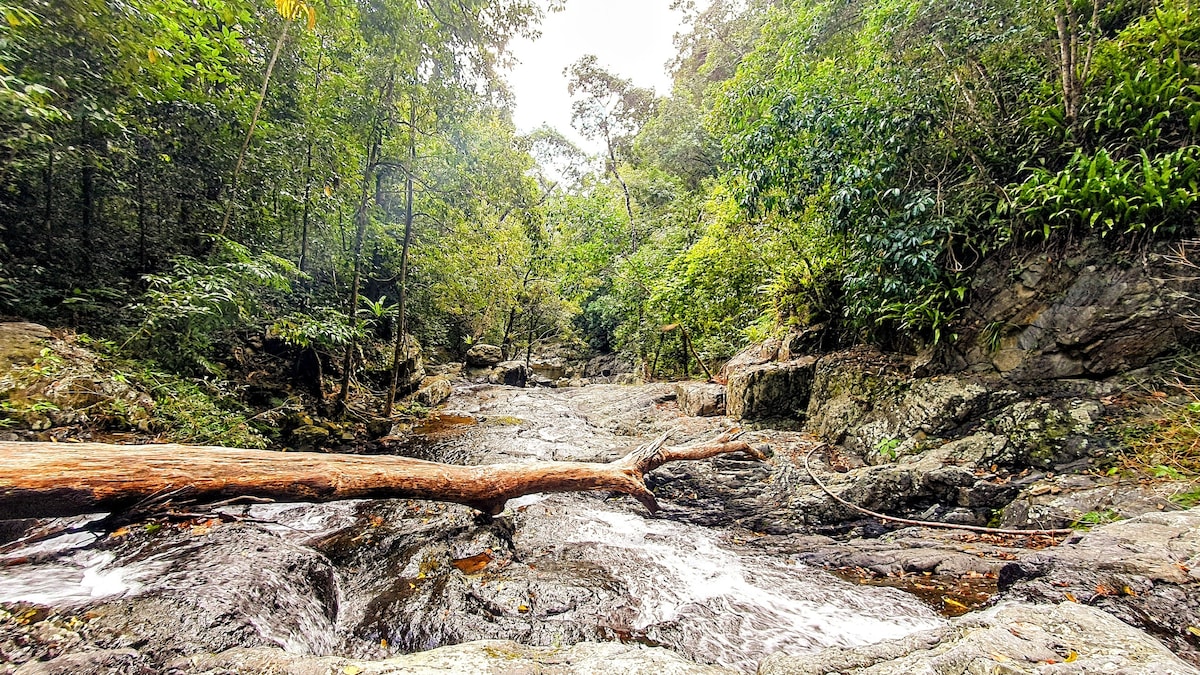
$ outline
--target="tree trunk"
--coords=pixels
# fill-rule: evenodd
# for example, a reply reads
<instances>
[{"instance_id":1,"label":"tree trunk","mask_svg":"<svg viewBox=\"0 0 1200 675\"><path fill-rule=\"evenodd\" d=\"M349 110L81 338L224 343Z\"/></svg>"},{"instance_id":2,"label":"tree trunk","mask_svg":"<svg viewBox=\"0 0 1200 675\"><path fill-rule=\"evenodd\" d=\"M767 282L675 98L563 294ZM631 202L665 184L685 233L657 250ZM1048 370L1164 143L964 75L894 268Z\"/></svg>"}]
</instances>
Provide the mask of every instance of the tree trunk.
<instances>
[{"instance_id":1,"label":"tree trunk","mask_svg":"<svg viewBox=\"0 0 1200 675\"><path fill-rule=\"evenodd\" d=\"M276 42L265 72L259 95L230 183L229 194L223 219L218 235L223 237L228 228L237 188L239 177L243 167L246 154L256 128L274 68L287 36L292 21L287 19Z\"/></svg>"},{"instance_id":2,"label":"tree trunk","mask_svg":"<svg viewBox=\"0 0 1200 675\"><path fill-rule=\"evenodd\" d=\"M610 170L622 188L624 199L624 203L629 222L630 232L630 253L636 252L638 245L638 239L634 215L632 209L630 190L618 170L613 143L606 130L605 138Z\"/></svg>"},{"instance_id":3,"label":"tree trunk","mask_svg":"<svg viewBox=\"0 0 1200 675\"><path fill-rule=\"evenodd\" d=\"M394 84L394 68L389 74L387 83L379 98L371 131L369 136L359 203L355 215L356 230L353 253L353 276L348 308L347 319L350 335L345 352L341 388L337 399L339 407L344 410L348 404L349 390L353 376L354 356L357 349L357 313L362 273L362 251L369 221L370 185L373 176L378 181L375 170L383 140L384 104L390 103Z\"/></svg>"},{"instance_id":4,"label":"tree trunk","mask_svg":"<svg viewBox=\"0 0 1200 675\"><path fill-rule=\"evenodd\" d=\"M707 442L680 448L664 447L666 435L611 463L555 462L510 463L475 466L448 465L402 457L283 452L180 445L123 446L97 443L76 444L0 442L0 513L6 518L58 517L152 506L161 508L247 497L284 501L324 502L349 499L386 498L419 499L465 504L491 515L500 513L509 499L536 493L605 490L631 495L653 513L659 506L644 482L645 474L670 461L701 459L739 452L761 460L767 458L763 451L737 439L736 429Z\"/></svg>"},{"instance_id":5,"label":"tree trunk","mask_svg":"<svg viewBox=\"0 0 1200 675\"><path fill-rule=\"evenodd\" d=\"M297 267L300 272L304 272L306 266L309 235L310 207L310 197L312 182L312 157L313 143L310 139L306 148L305 171L305 186L303 196L302 224L300 247Z\"/></svg>"},{"instance_id":6,"label":"tree trunk","mask_svg":"<svg viewBox=\"0 0 1200 675\"><path fill-rule=\"evenodd\" d=\"M47 163L44 172L44 198L43 227L47 250L51 250L49 245L53 235L53 214L54 192L54 158L55 150L53 146L49 149L47 156Z\"/></svg>"},{"instance_id":7,"label":"tree trunk","mask_svg":"<svg viewBox=\"0 0 1200 675\"><path fill-rule=\"evenodd\" d=\"M404 239L402 245L397 315L398 319L390 382L384 410L384 417L391 417L396 397L401 365L402 361L407 361L408 352L406 335L407 331L406 313L407 309L407 279L409 254L413 230L414 208L414 185L413 176L416 160L415 95L410 102L408 165L405 169L405 199L406 197Z\"/></svg>"}]
</instances>

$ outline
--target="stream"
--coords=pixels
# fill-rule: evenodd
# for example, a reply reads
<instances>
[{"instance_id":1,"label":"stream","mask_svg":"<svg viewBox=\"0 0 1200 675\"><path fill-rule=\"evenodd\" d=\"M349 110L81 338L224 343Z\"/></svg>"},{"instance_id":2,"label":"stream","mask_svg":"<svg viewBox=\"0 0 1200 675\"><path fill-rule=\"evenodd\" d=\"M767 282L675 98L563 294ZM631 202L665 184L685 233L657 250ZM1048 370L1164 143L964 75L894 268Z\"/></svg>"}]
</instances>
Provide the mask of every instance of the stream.
<instances>
[{"instance_id":1,"label":"stream","mask_svg":"<svg viewBox=\"0 0 1200 675\"><path fill-rule=\"evenodd\" d=\"M753 673L762 657L777 651L800 652L878 642L944 624L944 619L914 596L896 589L854 584L790 558L785 551L755 548L753 531L698 523L685 504L666 500L658 517L649 516L634 500L595 494L535 495L511 502L502 516L484 523L466 507L401 500L221 507L226 518L124 528L106 535L81 532L9 552L0 557L0 602L12 607L40 606L87 616L89 637L97 646L134 648L161 660L243 646L279 646L292 653L377 658L480 639L510 639L533 645L567 645L582 641L630 641L668 647L694 661ZM462 464L542 460L609 461L664 430L674 430L671 443L681 444L714 435L721 420L682 417L662 384L633 387L599 385L576 389L520 389L479 385L459 387L443 413L418 426L412 438L380 450ZM769 469L730 456L714 460L698 479L717 491L769 480Z\"/></svg>"}]
</instances>

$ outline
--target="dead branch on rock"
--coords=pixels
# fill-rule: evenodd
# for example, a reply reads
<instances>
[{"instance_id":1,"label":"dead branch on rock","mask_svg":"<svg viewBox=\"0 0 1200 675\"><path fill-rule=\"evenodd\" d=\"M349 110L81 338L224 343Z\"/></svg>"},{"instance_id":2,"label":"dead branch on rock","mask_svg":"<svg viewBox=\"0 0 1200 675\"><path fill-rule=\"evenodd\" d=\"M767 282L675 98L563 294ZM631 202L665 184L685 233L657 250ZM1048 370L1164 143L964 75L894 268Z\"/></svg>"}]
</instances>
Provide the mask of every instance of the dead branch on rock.
<instances>
[{"instance_id":1,"label":"dead branch on rock","mask_svg":"<svg viewBox=\"0 0 1200 675\"><path fill-rule=\"evenodd\" d=\"M462 503L491 515L500 514L508 500L528 494L604 490L631 495L653 513L659 505L644 483L646 474L668 462L703 459L740 452L761 460L766 458L763 451L737 439L739 432L735 429L706 442L684 447L666 447L667 434L610 463L554 462L509 463L477 466L451 465L402 457L283 452L183 445L133 445L0 442L0 519L57 517L99 512L117 512L132 508L166 508L236 499L321 502L351 499L403 498Z\"/></svg>"}]
</instances>

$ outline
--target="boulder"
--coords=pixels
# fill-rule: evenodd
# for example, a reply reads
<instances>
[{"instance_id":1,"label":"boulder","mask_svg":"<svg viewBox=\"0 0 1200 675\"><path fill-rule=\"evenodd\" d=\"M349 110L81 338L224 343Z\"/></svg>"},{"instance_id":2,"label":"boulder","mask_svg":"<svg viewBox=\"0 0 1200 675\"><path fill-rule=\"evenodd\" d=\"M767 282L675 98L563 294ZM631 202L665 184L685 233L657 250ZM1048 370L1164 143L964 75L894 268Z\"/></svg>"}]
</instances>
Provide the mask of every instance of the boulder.
<instances>
[{"instance_id":1,"label":"boulder","mask_svg":"<svg viewBox=\"0 0 1200 675\"><path fill-rule=\"evenodd\" d=\"M487 367L494 366L502 362L504 357L502 349L498 346L482 343L473 346L466 353L465 358L468 365L474 367Z\"/></svg>"},{"instance_id":2,"label":"boulder","mask_svg":"<svg viewBox=\"0 0 1200 675\"><path fill-rule=\"evenodd\" d=\"M838 647L807 655L774 654L761 663L758 675L825 675L829 673L885 675L908 675L916 672L961 675L980 673L1113 673L1155 675L1193 675L1199 671L1178 658L1154 638L1094 608L1068 601L1057 605L1042 606L1019 603L1005 603L982 612L961 617L949 627L915 633L904 638L857 647Z\"/></svg>"},{"instance_id":3,"label":"boulder","mask_svg":"<svg viewBox=\"0 0 1200 675\"><path fill-rule=\"evenodd\" d=\"M430 407L436 406L444 402L451 396L453 389L449 380L442 377L438 377L433 379L425 384L416 394L416 399L423 405Z\"/></svg>"},{"instance_id":4,"label":"boulder","mask_svg":"<svg viewBox=\"0 0 1200 675\"><path fill-rule=\"evenodd\" d=\"M750 345L730 359L720 370L719 377L726 381L736 373L751 367L768 363L776 360L782 347L782 341L777 338L770 338L762 342Z\"/></svg>"},{"instance_id":5,"label":"boulder","mask_svg":"<svg viewBox=\"0 0 1200 675\"><path fill-rule=\"evenodd\" d=\"M553 381L557 380L566 376L568 371L568 365L566 359L559 357L533 359L530 363L531 370L538 376Z\"/></svg>"},{"instance_id":6,"label":"boulder","mask_svg":"<svg viewBox=\"0 0 1200 675\"><path fill-rule=\"evenodd\" d=\"M463 376L465 364L461 362L447 363L436 365L426 367L426 373L430 376L443 376L449 378L458 378Z\"/></svg>"},{"instance_id":7,"label":"boulder","mask_svg":"<svg viewBox=\"0 0 1200 675\"><path fill-rule=\"evenodd\" d=\"M488 377L488 383L517 387L525 387L529 380L531 372L523 361L506 361L498 364L491 372Z\"/></svg>"},{"instance_id":8,"label":"boulder","mask_svg":"<svg viewBox=\"0 0 1200 675\"><path fill-rule=\"evenodd\" d=\"M330 430L322 426L310 425L306 425L294 429L291 433L292 440L299 450L312 450L320 447L331 438L331 434Z\"/></svg>"},{"instance_id":9,"label":"boulder","mask_svg":"<svg viewBox=\"0 0 1200 675\"><path fill-rule=\"evenodd\" d=\"M727 412L732 417L749 420L768 419L790 419L802 417L808 407L816 359L811 356L780 363L765 363L736 370L729 377L727 388Z\"/></svg>"},{"instance_id":10,"label":"boulder","mask_svg":"<svg viewBox=\"0 0 1200 675\"><path fill-rule=\"evenodd\" d=\"M38 358L52 336L49 329L38 324L23 322L5 322L0 324L0 377L18 365L30 365Z\"/></svg>"},{"instance_id":11,"label":"boulder","mask_svg":"<svg viewBox=\"0 0 1200 675\"><path fill-rule=\"evenodd\" d=\"M718 416L724 415L726 411L726 396L725 385L688 382L674 385L679 408L684 414L695 417Z\"/></svg>"},{"instance_id":12,"label":"boulder","mask_svg":"<svg viewBox=\"0 0 1200 675\"><path fill-rule=\"evenodd\" d=\"M611 353L597 356L588 361L584 368L583 377L595 380L599 378L614 378L620 374L631 373L634 368L633 362L626 356L620 353Z\"/></svg>"}]
</instances>

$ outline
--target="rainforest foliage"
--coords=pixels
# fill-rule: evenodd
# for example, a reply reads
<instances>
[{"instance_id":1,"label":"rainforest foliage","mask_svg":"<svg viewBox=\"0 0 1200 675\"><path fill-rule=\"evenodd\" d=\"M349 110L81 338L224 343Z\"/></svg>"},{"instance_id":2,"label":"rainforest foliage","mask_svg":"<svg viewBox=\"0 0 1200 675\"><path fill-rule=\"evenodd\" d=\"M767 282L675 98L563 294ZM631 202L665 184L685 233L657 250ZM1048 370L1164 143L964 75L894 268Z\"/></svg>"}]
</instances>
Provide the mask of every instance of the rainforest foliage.
<instances>
[{"instance_id":1,"label":"rainforest foliage","mask_svg":"<svg viewBox=\"0 0 1200 675\"><path fill-rule=\"evenodd\" d=\"M677 37L673 92L660 97L586 57L567 69L576 129L603 150L590 158L554 129L517 132L503 75L510 39L533 33L550 5L531 0L223 0L0 0L0 313L100 332L180 373L217 373L216 342L237 331L268 331L290 343L352 358L360 341L411 332L425 345L459 352L479 340L502 345L510 358L543 344L575 341L652 360L667 325L683 325L704 360L728 356L751 339L788 327L817 326L834 342L870 341L909 347L952 338L981 260L1006 250L1096 236L1120 245L1195 234L1200 174L1200 7L1196 0L834 0L676 0L690 27ZM660 369L680 366L678 355L661 354Z\"/></svg>"}]
</instances>

